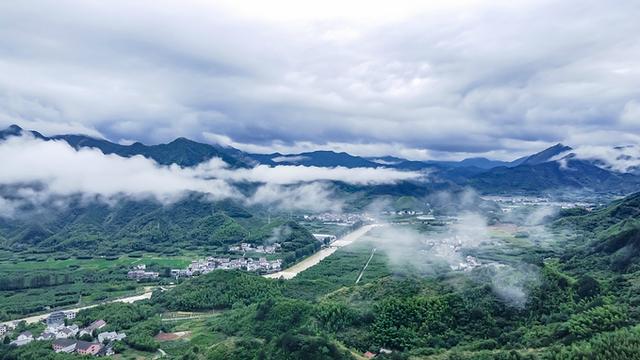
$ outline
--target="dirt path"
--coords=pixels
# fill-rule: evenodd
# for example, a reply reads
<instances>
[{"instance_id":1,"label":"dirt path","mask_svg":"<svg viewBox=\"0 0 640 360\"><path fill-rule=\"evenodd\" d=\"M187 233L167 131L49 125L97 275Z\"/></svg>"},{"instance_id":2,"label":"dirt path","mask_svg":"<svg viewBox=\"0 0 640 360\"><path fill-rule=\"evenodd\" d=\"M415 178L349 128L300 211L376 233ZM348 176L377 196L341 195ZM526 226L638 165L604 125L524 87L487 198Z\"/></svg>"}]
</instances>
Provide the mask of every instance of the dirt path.
<instances>
[{"instance_id":1,"label":"dirt path","mask_svg":"<svg viewBox=\"0 0 640 360\"><path fill-rule=\"evenodd\" d=\"M373 257L377 249L375 248L373 248L370 256L368 260L361 271L356 281L355 280L355 284L358 284L360 281L369 264Z\"/></svg>"},{"instance_id":2,"label":"dirt path","mask_svg":"<svg viewBox=\"0 0 640 360\"><path fill-rule=\"evenodd\" d=\"M370 231L373 227L380 226L377 224L370 224L357 229L352 232L333 242L330 247L324 248L312 255L286 269L276 273L265 275L263 277L278 279L276 278L291 279L301 272L318 264L320 261L334 253L338 249L354 242Z\"/></svg>"}]
</instances>

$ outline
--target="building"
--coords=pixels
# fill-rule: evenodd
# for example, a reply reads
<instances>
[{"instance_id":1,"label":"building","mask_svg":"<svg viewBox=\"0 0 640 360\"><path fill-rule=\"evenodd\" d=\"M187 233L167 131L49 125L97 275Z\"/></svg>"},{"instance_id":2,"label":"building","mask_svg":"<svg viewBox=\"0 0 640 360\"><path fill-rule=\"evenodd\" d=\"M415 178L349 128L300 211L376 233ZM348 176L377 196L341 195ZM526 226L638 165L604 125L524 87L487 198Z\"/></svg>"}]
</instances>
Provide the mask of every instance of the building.
<instances>
[{"instance_id":1,"label":"building","mask_svg":"<svg viewBox=\"0 0 640 360\"><path fill-rule=\"evenodd\" d=\"M148 271L142 270L132 270L127 273L128 278L137 280L146 279L155 279L159 277L159 273L157 272Z\"/></svg>"},{"instance_id":2,"label":"building","mask_svg":"<svg viewBox=\"0 0 640 360\"><path fill-rule=\"evenodd\" d=\"M328 244L336 240L338 238L334 235L328 234L312 234L316 239L317 240L323 243Z\"/></svg>"},{"instance_id":3,"label":"building","mask_svg":"<svg viewBox=\"0 0 640 360\"><path fill-rule=\"evenodd\" d=\"M75 348L77 353L83 355L95 355L101 350L102 346L102 344L83 341L79 340L81 341L77 341L76 346Z\"/></svg>"},{"instance_id":4,"label":"building","mask_svg":"<svg viewBox=\"0 0 640 360\"><path fill-rule=\"evenodd\" d=\"M73 311L68 311L64 312L66 317L68 320L72 320L76 318L77 312Z\"/></svg>"},{"instance_id":5,"label":"building","mask_svg":"<svg viewBox=\"0 0 640 360\"><path fill-rule=\"evenodd\" d=\"M87 327L80 330L79 335L80 336L87 334L92 336L94 331L102 328L106 326L106 322L103 320L96 320L88 326Z\"/></svg>"},{"instance_id":6,"label":"building","mask_svg":"<svg viewBox=\"0 0 640 360\"><path fill-rule=\"evenodd\" d=\"M32 333L28 331L25 331L18 336L16 340L13 341L9 344L16 346L22 346L27 344L33 341L34 339Z\"/></svg>"},{"instance_id":7,"label":"building","mask_svg":"<svg viewBox=\"0 0 640 360\"><path fill-rule=\"evenodd\" d=\"M58 339L53 342L52 347L54 351L58 353L61 352L67 353L71 353L76 350L77 341L72 339Z\"/></svg>"},{"instance_id":8,"label":"building","mask_svg":"<svg viewBox=\"0 0 640 360\"><path fill-rule=\"evenodd\" d=\"M111 356L115 354L115 352L113 349L113 345L114 344L110 343L101 348L101 350L95 355L100 356Z\"/></svg>"},{"instance_id":9,"label":"building","mask_svg":"<svg viewBox=\"0 0 640 360\"><path fill-rule=\"evenodd\" d=\"M52 332L48 330L46 330L35 340L47 341L56 339L56 333Z\"/></svg>"},{"instance_id":10,"label":"building","mask_svg":"<svg viewBox=\"0 0 640 360\"><path fill-rule=\"evenodd\" d=\"M65 313L61 311L57 311L52 313L47 317L46 322L47 327L52 328L63 326L65 321L66 317Z\"/></svg>"},{"instance_id":11,"label":"building","mask_svg":"<svg viewBox=\"0 0 640 360\"><path fill-rule=\"evenodd\" d=\"M0 337L4 336L7 333L8 329L7 325L3 324L0 324Z\"/></svg>"},{"instance_id":12,"label":"building","mask_svg":"<svg viewBox=\"0 0 640 360\"><path fill-rule=\"evenodd\" d=\"M105 321L101 319L93 322L86 328L91 329L91 331L100 329L106 326L107 325Z\"/></svg>"},{"instance_id":13,"label":"building","mask_svg":"<svg viewBox=\"0 0 640 360\"><path fill-rule=\"evenodd\" d=\"M127 334L123 333L118 334L118 333L114 331L112 332L105 332L98 334L98 342L103 344L105 340L110 341L119 341L125 339Z\"/></svg>"},{"instance_id":14,"label":"building","mask_svg":"<svg viewBox=\"0 0 640 360\"><path fill-rule=\"evenodd\" d=\"M78 326L74 324L74 325L64 327L60 328L56 334L56 338L60 339L67 338L71 338L75 336L78 332L79 330Z\"/></svg>"},{"instance_id":15,"label":"building","mask_svg":"<svg viewBox=\"0 0 640 360\"><path fill-rule=\"evenodd\" d=\"M78 326L76 324L68 326L50 327L46 328L44 332L36 340L50 340L71 338L75 336L79 330Z\"/></svg>"}]
</instances>

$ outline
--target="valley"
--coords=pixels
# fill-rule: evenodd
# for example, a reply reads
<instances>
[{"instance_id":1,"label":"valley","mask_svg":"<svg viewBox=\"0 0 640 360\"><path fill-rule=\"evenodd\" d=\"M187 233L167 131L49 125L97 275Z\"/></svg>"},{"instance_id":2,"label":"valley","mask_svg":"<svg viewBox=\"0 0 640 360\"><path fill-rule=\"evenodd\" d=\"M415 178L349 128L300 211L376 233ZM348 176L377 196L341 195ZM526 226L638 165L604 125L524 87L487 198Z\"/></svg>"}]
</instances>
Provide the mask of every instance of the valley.
<instances>
[{"instance_id":1,"label":"valley","mask_svg":"<svg viewBox=\"0 0 640 360\"><path fill-rule=\"evenodd\" d=\"M182 139L158 146L116 146L107 142L69 136L43 137L40 142L137 161L158 161L154 169L177 172L193 181L223 181L230 196L199 190L135 195L119 192L106 200L78 195L47 194L57 200L36 206L32 197L19 195L47 190L31 185L0 186L0 193L16 205L13 215L0 217L0 312L7 345L0 345L0 354L8 359L40 356L63 360L75 358L85 348L123 359L152 358L221 359L355 359L371 358L410 359L581 359L581 354L608 351L610 341L629 343L619 350L632 353L640 332L636 297L638 195L620 196L637 180L634 174L620 174L585 160L556 171L557 157L573 150L559 145L511 163L479 161L404 163L379 167L370 159L329 152L257 157ZM350 171L349 175L392 176L393 180L380 183L358 183L344 177L273 185L248 180L247 171L273 171L283 165L287 171ZM534 180L541 172L548 185L520 182L518 175ZM63 311L67 323L54 327L49 323ZM605 188L586 189L586 182L601 181ZM516 190L503 183L505 178L518 183ZM219 156L229 162L224 166L215 165ZM177 160L183 167L162 167ZM573 182L579 167L580 183Z\"/></svg>"},{"instance_id":2,"label":"valley","mask_svg":"<svg viewBox=\"0 0 640 360\"><path fill-rule=\"evenodd\" d=\"M640 360L640 36L640 1L543 1L197 0L165 1L8 0L0 4L0 360L415 360Z\"/></svg>"},{"instance_id":3,"label":"valley","mask_svg":"<svg viewBox=\"0 0 640 360\"><path fill-rule=\"evenodd\" d=\"M290 279L302 272L320 263L322 260L331 255L340 248L351 244L365 235L372 229L379 225L375 224L369 224L357 229L352 232L345 235L334 241L324 248L295 264L289 268L283 270L272 274L264 275L265 277L275 279Z\"/></svg>"},{"instance_id":4,"label":"valley","mask_svg":"<svg viewBox=\"0 0 640 360\"><path fill-rule=\"evenodd\" d=\"M110 267L119 268L125 267L129 268L142 264L149 264L149 267L155 267L159 265L171 265L175 267L179 264L193 264L185 256L181 259L156 257L151 255L125 261L124 259L103 262L92 260L79 261L67 260L56 260L30 265L24 262L18 269L13 265L5 265L7 269L25 271L61 270L69 267L79 269L98 268L109 269ZM292 266L281 271L265 275L264 277L275 279L291 279L301 272L314 266L341 247L349 245L364 235L377 225L365 225L343 236L326 247L296 263ZM163 291L174 286L171 280L160 281L163 286L157 286L154 281L136 284L137 291L128 290L131 292L143 292L142 294L105 299L99 304L118 302L130 303L150 299L152 291ZM51 313L61 310L75 312L97 306L99 303L80 307L65 307L54 309L50 312L43 314L16 319L6 322L14 324L24 321L28 324L38 323L46 319ZM8 304L15 300L6 299Z\"/></svg>"}]
</instances>

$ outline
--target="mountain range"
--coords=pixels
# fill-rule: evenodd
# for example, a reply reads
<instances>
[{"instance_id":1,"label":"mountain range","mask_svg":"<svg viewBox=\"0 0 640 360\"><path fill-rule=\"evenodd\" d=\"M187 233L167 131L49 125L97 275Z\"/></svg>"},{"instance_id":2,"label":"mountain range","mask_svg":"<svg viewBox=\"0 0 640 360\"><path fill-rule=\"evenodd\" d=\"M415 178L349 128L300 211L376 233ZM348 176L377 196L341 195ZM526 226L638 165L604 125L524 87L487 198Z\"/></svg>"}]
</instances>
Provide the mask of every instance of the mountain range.
<instances>
[{"instance_id":1,"label":"mountain range","mask_svg":"<svg viewBox=\"0 0 640 360\"><path fill-rule=\"evenodd\" d=\"M84 135L66 134L47 137L36 131L26 131L15 124L0 132L0 140L27 132L42 140L61 140L76 148L96 148L106 154L115 154L125 157L140 155L152 159L162 165L176 164L187 168L216 157L220 158L232 168L247 168L259 165L275 166L282 165L358 168L390 168L407 171L421 171L429 174L428 181L441 184L434 188L470 186L484 193L537 193L565 189L578 189L587 191L624 194L640 190L640 177L632 171L622 173L600 160L580 159L569 146L558 144L531 155L508 161L501 161L478 157L455 161L415 161L392 156L370 157L355 156L347 153L323 150L291 154L274 153L268 154L251 154L232 147L198 142L184 138L178 138L166 144L146 145L138 142L128 145L124 145Z\"/></svg>"}]
</instances>

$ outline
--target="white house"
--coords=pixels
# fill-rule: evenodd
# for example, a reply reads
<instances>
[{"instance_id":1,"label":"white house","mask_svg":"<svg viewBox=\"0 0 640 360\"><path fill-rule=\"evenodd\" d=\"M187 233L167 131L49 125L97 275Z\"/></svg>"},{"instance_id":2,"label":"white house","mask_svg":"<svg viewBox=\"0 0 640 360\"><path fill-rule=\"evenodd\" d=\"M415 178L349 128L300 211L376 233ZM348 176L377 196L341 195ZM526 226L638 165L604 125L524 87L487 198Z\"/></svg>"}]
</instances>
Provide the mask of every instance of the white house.
<instances>
[{"instance_id":1,"label":"white house","mask_svg":"<svg viewBox=\"0 0 640 360\"><path fill-rule=\"evenodd\" d=\"M112 332L105 332L98 334L98 342L103 343L104 343L105 340L110 341L117 341L125 339L127 334L123 333L118 334L118 333L114 331Z\"/></svg>"},{"instance_id":2,"label":"white house","mask_svg":"<svg viewBox=\"0 0 640 360\"><path fill-rule=\"evenodd\" d=\"M34 339L32 333L28 331L25 331L18 336L16 340L15 340L10 343L11 345L20 346L25 345L33 341Z\"/></svg>"}]
</instances>

